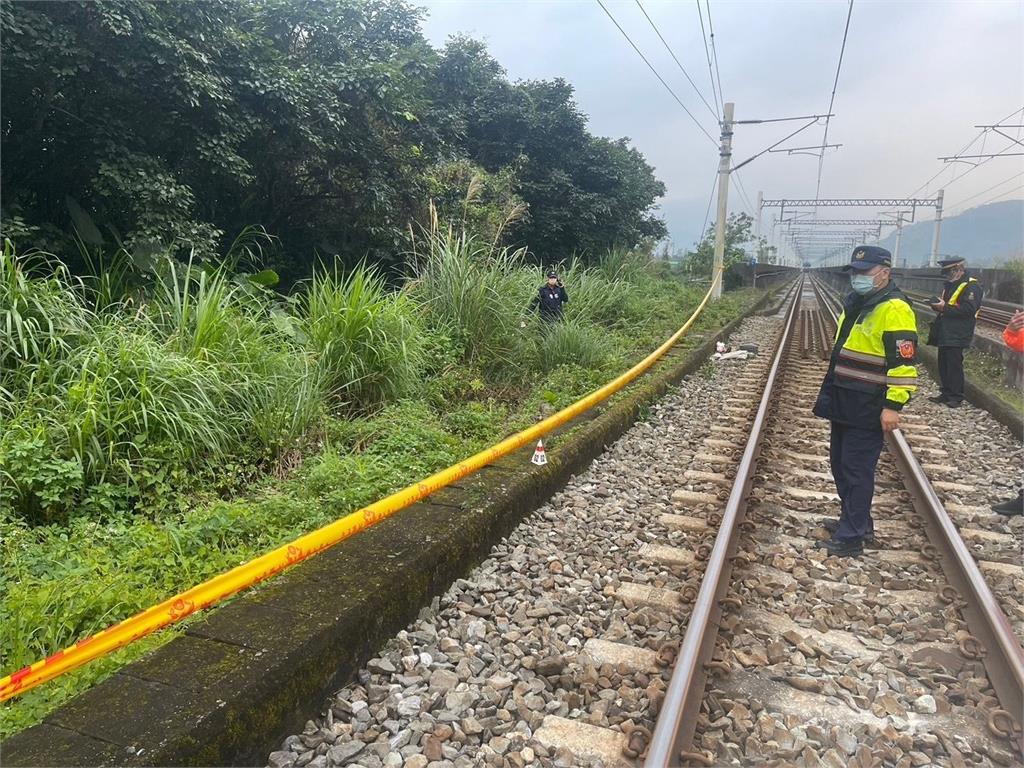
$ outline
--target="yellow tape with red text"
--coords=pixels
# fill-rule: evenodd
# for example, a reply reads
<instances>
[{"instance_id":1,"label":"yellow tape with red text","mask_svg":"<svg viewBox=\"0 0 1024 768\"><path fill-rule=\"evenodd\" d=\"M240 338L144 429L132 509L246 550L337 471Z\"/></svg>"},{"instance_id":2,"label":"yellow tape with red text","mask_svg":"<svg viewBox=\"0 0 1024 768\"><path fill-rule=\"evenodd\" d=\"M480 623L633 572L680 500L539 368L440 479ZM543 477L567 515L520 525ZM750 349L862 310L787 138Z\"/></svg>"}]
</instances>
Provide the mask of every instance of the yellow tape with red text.
<instances>
[{"instance_id":1,"label":"yellow tape with red text","mask_svg":"<svg viewBox=\"0 0 1024 768\"><path fill-rule=\"evenodd\" d=\"M246 588L263 581L367 528L456 481L530 443L608 398L646 371L688 331L708 302L719 277L719 273L701 302L683 326L655 351L622 375L557 413L479 453L308 534L168 599L44 659L0 679L0 702L9 699L212 605Z\"/></svg>"}]
</instances>

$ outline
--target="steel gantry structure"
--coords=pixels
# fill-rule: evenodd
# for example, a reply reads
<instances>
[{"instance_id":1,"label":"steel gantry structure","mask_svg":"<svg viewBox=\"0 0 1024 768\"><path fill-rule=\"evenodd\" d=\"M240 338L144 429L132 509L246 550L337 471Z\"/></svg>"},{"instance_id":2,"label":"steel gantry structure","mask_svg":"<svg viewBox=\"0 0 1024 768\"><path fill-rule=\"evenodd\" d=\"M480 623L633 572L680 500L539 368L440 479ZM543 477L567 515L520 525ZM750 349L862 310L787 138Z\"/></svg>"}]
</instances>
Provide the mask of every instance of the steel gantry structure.
<instances>
[{"instance_id":1,"label":"steel gantry structure","mask_svg":"<svg viewBox=\"0 0 1024 768\"><path fill-rule=\"evenodd\" d=\"M882 226L895 226L897 231L897 239L893 262L895 268L898 257L903 224L914 220L917 207L933 207L935 211L935 225L931 252L929 258L929 266L936 266L939 249L944 191L940 189L934 198L897 197L885 198L854 198L766 199L759 194L758 221L763 208L779 208L779 218L773 224L786 223L791 229L793 225L810 226L869 226L878 228L876 238L880 235ZM843 207L894 208L897 212L881 214L892 217L892 220L880 219L871 220L861 219L826 219L804 218L807 214L796 213L800 209L838 208ZM792 218L786 219L787 208L793 211Z\"/></svg>"}]
</instances>

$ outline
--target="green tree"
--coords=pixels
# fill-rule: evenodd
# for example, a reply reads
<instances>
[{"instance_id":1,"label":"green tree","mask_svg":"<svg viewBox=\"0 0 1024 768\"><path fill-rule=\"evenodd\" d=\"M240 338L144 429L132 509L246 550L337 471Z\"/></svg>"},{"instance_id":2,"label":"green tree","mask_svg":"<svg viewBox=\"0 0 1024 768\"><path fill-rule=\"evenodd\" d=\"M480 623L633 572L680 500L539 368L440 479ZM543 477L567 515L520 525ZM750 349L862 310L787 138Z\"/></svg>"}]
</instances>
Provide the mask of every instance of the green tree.
<instances>
[{"instance_id":1,"label":"green tree","mask_svg":"<svg viewBox=\"0 0 1024 768\"><path fill-rule=\"evenodd\" d=\"M755 238L752 232L753 218L747 213L733 213L728 216L726 224L725 247L723 258L723 266L725 271L723 285L729 289L736 284L736 275L730 273L731 268L737 264L742 263L748 258L744 245L755 242ZM688 251L683 258L682 269L692 277L710 278L714 262L715 233L716 223L712 222L694 250Z\"/></svg>"},{"instance_id":2,"label":"green tree","mask_svg":"<svg viewBox=\"0 0 1024 768\"><path fill-rule=\"evenodd\" d=\"M470 158L491 173L510 166L517 169L518 191L529 211L511 231L511 240L518 245L526 245L540 258L551 261L578 252L598 253L616 245L632 246L646 238L661 238L667 233L663 222L650 212L655 201L664 194L664 188L640 153L629 146L627 138L614 141L593 137L587 130L585 117L574 102L572 86L562 79L509 83L503 69L478 41L459 37L451 39L441 53L437 77L436 99L451 116L456 138Z\"/></svg>"},{"instance_id":3,"label":"green tree","mask_svg":"<svg viewBox=\"0 0 1024 768\"><path fill-rule=\"evenodd\" d=\"M496 232L495 211L525 204L529 211L502 233L547 259L627 244L665 233L650 207L665 190L641 155L624 140L612 141L591 136L568 83L560 80L511 83L481 43L458 37L436 52L420 33L420 12L404 0L205 0L201 3L124 0L0 1L0 28L4 43L0 113L2 220L3 231L66 255L74 220L91 247L125 243L131 250L157 243L213 257L249 225L262 226L280 244L270 263L286 283L307 273L320 255L396 267L408 246L409 222L429 215L431 199L442 210L459 187L462 197L471 189L450 172L469 162L482 185L466 225ZM78 206L97 224L85 226Z\"/></svg>"}]
</instances>

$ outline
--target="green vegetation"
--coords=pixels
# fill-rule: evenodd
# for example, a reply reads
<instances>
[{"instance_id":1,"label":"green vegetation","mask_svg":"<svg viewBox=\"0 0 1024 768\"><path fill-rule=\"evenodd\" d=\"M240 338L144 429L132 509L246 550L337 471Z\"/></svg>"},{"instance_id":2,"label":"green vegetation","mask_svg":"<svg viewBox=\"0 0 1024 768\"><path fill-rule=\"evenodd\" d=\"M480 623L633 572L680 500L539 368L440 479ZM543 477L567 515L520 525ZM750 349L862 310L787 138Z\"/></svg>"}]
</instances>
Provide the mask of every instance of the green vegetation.
<instances>
[{"instance_id":1,"label":"green vegetation","mask_svg":"<svg viewBox=\"0 0 1024 768\"><path fill-rule=\"evenodd\" d=\"M752 232L754 220L748 213L735 213L728 216L725 231L725 249L723 257L724 274L723 285L726 290L734 289L742 284L742 277L735 267L746 262L749 258L747 251L760 253L761 259L768 263L774 263L776 248L768 246L766 238L759 238ZM715 235L715 224L711 223L703 237L693 250L689 250L682 256L682 268L685 275L709 279L713 268Z\"/></svg>"},{"instance_id":2,"label":"green vegetation","mask_svg":"<svg viewBox=\"0 0 1024 768\"><path fill-rule=\"evenodd\" d=\"M664 223L650 210L665 189L641 154L626 141L594 137L574 100L573 87L561 79L511 82L481 42L456 36L435 50L420 32L421 11L404 0L289 2L262 0L35 2L0 3L4 58L0 104L3 164L2 229L6 237L57 253L71 253L70 225L87 211L97 225L77 229L89 246L123 243L133 252L162 247L210 258L226 249L233 236L255 221L276 237L264 263L278 272L286 286L311 274L319 256L351 266L364 261L399 270L410 239L409 221L429 226L431 200L445 221L461 221L486 241L530 248L537 258L554 263L578 253L591 259L616 244L630 245L666 234ZM468 202L465 193L469 179L476 179ZM88 272L76 259L73 271Z\"/></svg>"},{"instance_id":3,"label":"green vegetation","mask_svg":"<svg viewBox=\"0 0 1024 768\"><path fill-rule=\"evenodd\" d=\"M641 155L625 141L593 137L564 80L512 82L479 42L457 37L437 51L422 38L418 12L402 0L321 0L313 4L266 0L36 2L0 3L4 58L0 91L2 182L0 281L0 631L5 674L436 471L563 407L618 374L680 326L704 292L708 270L690 263L684 280L648 255L666 230L651 208L665 190ZM10 701L0 711L0 737L36 722L54 707L175 634L172 628ZM542 264L558 264L571 297L563 323L543 326L530 306L543 280ZM709 307L697 328L715 328L734 316L753 296L737 291ZM749 219L730 223L730 260L749 237Z\"/></svg>"},{"instance_id":4,"label":"green vegetation","mask_svg":"<svg viewBox=\"0 0 1024 768\"><path fill-rule=\"evenodd\" d=\"M974 348L965 351L964 360L964 366L967 377L984 388L985 392L1005 402L1018 414L1024 415L1024 397L1018 388L1007 384L1006 375L1006 368L1001 360Z\"/></svg>"},{"instance_id":5,"label":"green vegetation","mask_svg":"<svg viewBox=\"0 0 1024 768\"><path fill-rule=\"evenodd\" d=\"M420 236L409 280L392 290L371 266L344 273L325 267L285 298L245 275L205 265L158 258L116 303L107 287L100 302L92 281L75 278L52 255L17 255L8 241L0 270L0 393L0 528L5 566L0 592L0 640L6 650L5 672L40 658L172 594L302 534L460 459L587 393L625 368L681 324L701 296L644 255L615 250L589 268L575 260L562 270L572 298L563 323L544 327L529 307L544 274L519 251L484 245L471 236L436 227ZM28 694L3 708L2 733L21 728L118 666L106 660ZM751 299L740 292L713 306L701 325L714 327ZM122 663L153 647L154 640L117 654Z\"/></svg>"}]
</instances>

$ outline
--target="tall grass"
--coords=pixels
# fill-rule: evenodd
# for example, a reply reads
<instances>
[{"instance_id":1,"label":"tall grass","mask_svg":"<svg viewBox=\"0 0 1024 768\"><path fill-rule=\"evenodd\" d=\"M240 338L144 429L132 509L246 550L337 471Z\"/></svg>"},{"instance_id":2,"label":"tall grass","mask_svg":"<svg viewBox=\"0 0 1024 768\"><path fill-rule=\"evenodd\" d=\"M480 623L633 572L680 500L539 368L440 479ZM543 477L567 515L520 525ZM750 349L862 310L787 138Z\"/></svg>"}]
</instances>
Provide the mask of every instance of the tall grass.
<instances>
[{"instance_id":1,"label":"tall grass","mask_svg":"<svg viewBox=\"0 0 1024 768\"><path fill-rule=\"evenodd\" d=\"M567 321L549 325L535 338L535 353L534 365L539 371L549 372L562 365L573 365L589 369L598 369L604 366L611 356L610 346L605 336L597 329L590 325L572 321Z\"/></svg>"},{"instance_id":2,"label":"tall grass","mask_svg":"<svg viewBox=\"0 0 1024 768\"><path fill-rule=\"evenodd\" d=\"M5 239L0 261L0 378L0 384L13 385L11 379L30 377L41 363L61 357L87 334L92 316L80 303L76 294L78 286L61 263L39 252L18 258L10 241Z\"/></svg>"},{"instance_id":3,"label":"tall grass","mask_svg":"<svg viewBox=\"0 0 1024 768\"><path fill-rule=\"evenodd\" d=\"M574 260L561 272L571 298L564 322L545 326L529 308L545 278L541 267L525 263L525 251L497 247L465 233L439 227L436 218L410 258L412 274L402 290L391 290L381 273L364 265L349 272L321 269L289 300L221 267L162 258L137 269L133 256L121 248L104 263L102 252L89 255L111 272L83 282L46 254L19 258L7 242L0 264L0 502L34 523L61 520L72 514L137 509L159 512L170 498L186 497L189 488L226 468L249 475L299 454L303 438L319 425L328 407L355 416L429 389L439 404L461 388L448 386L455 376L486 390L479 377L516 392L562 365L591 370L607 367L615 348L671 305L674 288L654 276L649 258L617 250L590 267ZM245 239L232 249L231 264L252 252ZM423 376L429 369L442 374L428 383Z\"/></svg>"},{"instance_id":4,"label":"tall grass","mask_svg":"<svg viewBox=\"0 0 1024 768\"><path fill-rule=\"evenodd\" d=\"M374 269L363 265L342 277L335 268L334 272L318 271L299 296L299 326L313 355L329 394L342 404L357 409L363 409L397 399L413 391L417 385L422 349L414 314L407 298L389 291L382 275Z\"/></svg>"},{"instance_id":5,"label":"tall grass","mask_svg":"<svg viewBox=\"0 0 1024 768\"><path fill-rule=\"evenodd\" d=\"M224 272L168 262L146 305L108 305L99 316L84 306L81 288L59 265L45 277L28 274L35 261L18 257L8 247L0 264L3 316L0 427L0 500L25 518L40 523L64 518L73 513L129 507L144 500L148 489L166 492L168 476L186 479L238 456L252 465L270 461L293 446L321 414L323 396L320 373L309 364L305 349L269 320L271 300L250 291L239 291Z\"/></svg>"},{"instance_id":6,"label":"tall grass","mask_svg":"<svg viewBox=\"0 0 1024 768\"><path fill-rule=\"evenodd\" d=\"M515 370L523 365L520 353L521 336L519 327L533 295L540 283L535 276L536 271L523 267L524 251L492 247L463 232L435 228L425 234L423 248L412 255L413 276L407 289L430 324L449 333L464 354L467 362L490 373Z\"/></svg>"}]
</instances>

